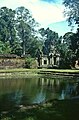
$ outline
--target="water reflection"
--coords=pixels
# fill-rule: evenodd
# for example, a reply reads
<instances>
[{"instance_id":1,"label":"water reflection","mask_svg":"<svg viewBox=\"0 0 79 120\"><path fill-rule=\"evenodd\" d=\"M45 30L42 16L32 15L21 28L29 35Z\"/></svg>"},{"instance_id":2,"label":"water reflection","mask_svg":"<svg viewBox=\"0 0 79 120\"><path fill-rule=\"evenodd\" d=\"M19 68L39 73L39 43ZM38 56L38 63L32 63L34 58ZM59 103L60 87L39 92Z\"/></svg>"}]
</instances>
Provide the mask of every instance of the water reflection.
<instances>
[{"instance_id":1,"label":"water reflection","mask_svg":"<svg viewBox=\"0 0 79 120\"><path fill-rule=\"evenodd\" d=\"M63 79L55 78L37 78L33 77L35 78L18 79L0 79L0 112L3 111L10 110L15 107L19 105L25 105L29 104L38 103L45 101L49 99L68 99L72 98L73 99L77 97L78 99L79 91L79 83L77 79L73 80L75 79L61 78Z\"/></svg>"}]
</instances>

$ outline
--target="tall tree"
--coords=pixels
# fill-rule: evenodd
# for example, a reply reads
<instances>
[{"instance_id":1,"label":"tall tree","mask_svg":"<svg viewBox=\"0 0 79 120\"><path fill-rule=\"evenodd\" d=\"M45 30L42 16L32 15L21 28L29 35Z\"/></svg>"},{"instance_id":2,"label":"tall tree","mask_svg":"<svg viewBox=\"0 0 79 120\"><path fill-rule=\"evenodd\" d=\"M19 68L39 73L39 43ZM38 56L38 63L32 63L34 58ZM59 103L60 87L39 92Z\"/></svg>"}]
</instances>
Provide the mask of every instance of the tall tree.
<instances>
[{"instance_id":1,"label":"tall tree","mask_svg":"<svg viewBox=\"0 0 79 120\"><path fill-rule=\"evenodd\" d=\"M45 37L44 45L43 48L43 52L44 54L48 54L50 52L51 48L52 47L56 47L57 44L59 39L58 33L57 33L53 31L48 28L46 30L43 28L39 30L39 31L43 37Z\"/></svg>"},{"instance_id":2,"label":"tall tree","mask_svg":"<svg viewBox=\"0 0 79 120\"><path fill-rule=\"evenodd\" d=\"M32 57L36 57L36 54L38 49L42 49L42 44L44 43L40 40L39 39L39 38L32 35L32 36L28 49L29 53L31 56Z\"/></svg>"},{"instance_id":3,"label":"tall tree","mask_svg":"<svg viewBox=\"0 0 79 120\"><path fill-rule=\"evenodd\" d=\"M16 38L15 24L15 11L6 7L2 7L0 10L0 41L1 39L4 43L5 42L9 41L11 46L12 46L13 43Z\"/></svg>"},{"instance_id":4,"label":"tall tree","mask_svg":"<svg viewBox=\"0 0 79 120\"><path fill-rule=\"evenodd\" d=\"M63 0L63 4L65 5L65 12L64 12L68 19L67 19L69 23L69 25L75 26L73 25L77 24L78 26L77 32L72 35L71 38L71 42L70 49L73 51L74 55L72 56L76 56L72 58L76 58L74 60L79 58L79 0Z\"/></svg>"},{"instance_id":5,"label":"tall tree","mask_svg":"<svg viewBox=\"0 0 79 120\"><path fill-rule=\"evenodd\" d=\"M69 32L67 33L63 36L63 46L64 50L63 53L65 53L61 56L64 57L65 62L66 62L70 64L71 64L71 66L75 67L75 62L79 57L79 31L78 29L76 33ZM64 47L65 45L65 49ZM68 62L68 61L69 61L70 62Z\"/></svg>"},{"instance_id":6,"label":"tall tree","mask_svg":"<svg viewBox=\"0 0 79 120\"><path fill-rule=\"evenodd\" d=\"M28 54L28 48L30 43L31 37L32 33L33 35L34 29L35 24L36 24L34 19L33 19L31 14L28 9L27 9L23 7L18 7L16 10L17 20L16 18L17 22L17 29L19 38L22 43L23 53L22 53L24 57L27 51Z\"/></svg>"}]
</instances>

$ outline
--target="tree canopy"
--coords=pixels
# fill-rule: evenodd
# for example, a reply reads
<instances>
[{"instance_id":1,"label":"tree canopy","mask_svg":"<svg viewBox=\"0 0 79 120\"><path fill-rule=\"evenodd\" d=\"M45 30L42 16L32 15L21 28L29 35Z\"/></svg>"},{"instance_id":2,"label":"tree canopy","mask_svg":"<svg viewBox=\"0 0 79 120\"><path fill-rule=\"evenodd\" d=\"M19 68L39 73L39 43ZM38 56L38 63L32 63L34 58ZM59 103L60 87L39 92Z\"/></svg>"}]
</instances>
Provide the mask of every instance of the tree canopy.
<instances>
[{"instance_id":1,"label":"tree canopy","mask_svg":"<svg viewBox=\"0 0 79 120\"><path fill-rule=\"evenodd\" d=\"M39 31L43 38L44 37L45 38L43 48L43 53L49 55L47 54L51 51L52 47L56 47L59 41L59 38L58 33L57 33L53 31L48 28L47 29L41 28Z\"/></svg>"},{"instance_id":2,"label":"tree canopy","mask_svg":"<svg viewBox=\"0 0 79 120\"><path fill-rule=\"evenodd\" d=\"M37 46L39 47L41 43L41 40L39 45L38 42L39 44L37 37L36 39L35 32L36 32L35 28L37 25L37 23L32 16L30 11L24 7L22 6L20 7L19 7L14 10L10 9L6 7L1 7L0 10L0 39L1 43L0 48L1 46L0 50L1 49L0 53L8 53L6 54L11 53L16 54L20 56L24 56L29 53L33 58L35 55L36 49L37 51ZM4 49L5 45L7 50L7 52L3 52L5 51ZM33 53L31 52L28 51L33 51ZM7 43L9 47L6 46L7 45ZM33 46L34 48L34 49L32 48Z\"/></svg>"},{"instance_id":3,"label":"tree canopy","mask_svg":"<svg viewBox=\"0 0 79 120\"><path fill-rule=\"evenodd\" d=\"M79 0L63 0L63 3L65 7L64 15L65 14L68 20L70 26L71 25L74 23L79 25Z\"/></svg>"},{"instance_id":4,"label":"tree canopy","mask_svg":"<svg viewBox=\"0 0 79 120\"><path fill-rule=\"evenodd\" d=\"M68 50L71 51L71 55L70 56L72 59L73 62L74 60L73 64L74 62L75 64L75 60L78 60L79 58L79 0L63 0L63 3L65 7L65 9L64 13L67 18L67 20L70 26L75 26L77 24L78 25L77 32L75 33L70 32L72 33L66 33L64 36L64 40L66 43L68 47Z\"/></svg>"},{"instance_id":5,"label":"tree canopy","mask_svg":"<svg viewBox=\"0 0 79 120\"><path fill-rule=\"evenodd\" d=\"M50 52L55 49L56 50L60 53L61 60L60 61L61 68L69 68L71 64L73 67L76 59L77 60L79 57L79 28L78 28L76 33L70 32L66 33L63 37L61 36L59 37L58 33L57 33L49 28L41 28L37 31L36 32L36 28L38 24L32 16L31 12L26 8L22 6L20 7L19 7L14 10L10 9L6 7L1 7L0 10L0 54L15 54L19 56L30 56L35 59L37 51L41 49L43 52L43 54L48 55L49 53ZM64 0L63 4L64 4L67 10L65 13L68 17L68 21L70 24L74 22L79 25L79 11L78 13L79 9L78 6L79 4L78 0ZM78 1L78 4L75 3L77 3ZM40 38L41 35L41 40Z\"/></svg>"}]
</instances>

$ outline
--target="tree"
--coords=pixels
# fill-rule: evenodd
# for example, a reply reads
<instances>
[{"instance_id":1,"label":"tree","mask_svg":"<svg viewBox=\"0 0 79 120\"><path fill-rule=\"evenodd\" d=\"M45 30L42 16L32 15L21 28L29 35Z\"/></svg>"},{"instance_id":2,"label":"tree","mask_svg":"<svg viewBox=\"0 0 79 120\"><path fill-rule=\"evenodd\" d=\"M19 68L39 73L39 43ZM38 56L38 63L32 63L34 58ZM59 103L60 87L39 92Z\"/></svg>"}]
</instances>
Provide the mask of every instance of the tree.
<instances>
[{"instance_id":1,"label":"tree","mask_svg":"<svg viewBox=\"0 0 79 120\"><path fill-rule=\"evenodd\" d=\"M71 43L71 35L72 37L74 33L70 32L69 32L65 33L65 35L63 37L63 42L67 44L69 46Z\"/></svg>"},{"instance_id":2,"label":"tree","mask_svg":"<svg viewBox=\"0 0 79 120\"><path fill-rule=\"evenodd\" d=\"M58 33L57 33L53 31L48 28L46 30L43 28L39 30L39 31L43 38L44 37L45 38L44 43L43 49L43 53L48 55L49 51L50 53L51 47L57 47L57 45L59 42L59 38Z\"/></svg>"},{"instance_id":3,"label":"tree","mask_svg":"<svg viewBox=\"0 0 79 120\"><path fill-rule=\"evenodd\" d=\"M69 23L69 25L72 25L74 23L79 25L79 0L63 0L63 4L64 4L66 9L65 10L64 12L68 19L67 19Z\"/></svg>"},{"instance_id":4,"label":"tree","mask_svg":"<svg viewBox=\"0 0 79 120\"><path fill-rule=\"evenodd\" d=\"M0 10L0 40L4 42L5 42L9 41L11 46L12 46L13 43L16 38L15 24L15 11L6 7L2 7Z\"/></svg>"},{"instance_id":5,"label":"tree","mask_svg":"<svg viewBox=\"0 0 79 120\"><path fill-rule=\"evenodd\" d=\"M63 53L62 55L61 53L61 55L65 62L65 65L69 65L68 64L74 67L75 67L75 61L78 60L79 56L79 31L78 29L76 33L69 32L67 33L63 36L63 47L64 49L61 50L62 46L60 49L62 54ZM65 48L64 47L65 45Z\"/></svg>"},{"instance_id":6,"label":"tree","mask_svg":"<svg viewBox=\"0 0 79 120\"><path fill-rule=\"evenodd\" d=\"M68 49L72 50L73 54L77 57L75 58L78 59L78 55L79 45L79 30L78 28L76 33L74 33L70 32L65 34L63 38L64 38L64 42L67 44L68 48Z\"/></svg>"},{"instance_id":7,"label":"tree","mask_svg":"<svg viewBox=\"0 0 79 120\"><path fill-rule=\"evenodd\" d=\"M76 57L72 49L70 49L70 45L69 45L65 42L64 42L60 44L58 49L61 57L60 62L60 68L67 68L65 69L70 68L71 68L72 65L74 68L75 64Z\"/></svg>"},{"instance_id":8,"label":"tree","mask_svg":"<svg viewBox=\"0 0 79 120\"><path fill-rule=\"evenodd\" d=\"M17 39L18 40L14 41L13 46L10 48L12 49L11 52L13 54L17 54L15 55L21 56L22 54L22 47L20 41Z\"/></svg>"},{"instance_id":9,"label":"tree","mask_svg":"<svg viewBox=\"0 0 79 120\"><path fill-rule=\"evenodd\" d=\"M18 7L16 10L17 20L16 18L17 22L17 29L19 38L22 43L23 53L22 54L24 57L27 52L28 54L28 49L30 44L32 33L33 35L34 29L35 24L36 24L34 19L33 19L31 14L28 9L27 9L23 7Z\"/></svg>"},{"instance_id":10,"label":"tree","mask_svg":"<svg viewBox=\"0 0 79 120\"><path fill-rule=\"evenodd\" d=\"M73 56L72 54L73 57L72 58L74 61L79 58L79 0L62 0L64 1L63 4L64 4L66 9L65 10L64 12L68 19L67 19L69 23L70 26L74 26L76 23L78 26L78 28L76 33L75 33L70 37L71 41L70 49L73 51Z\"/></svg>"},{"instance_id":11,"label":"tree","mask_svg":"<svg viewBox=\"0 0 79 120\"><path fill-rule=\"evenodd\" d=\"M6 54L11 53L11 49L9 41L8 41L4 43L1 41L0 42L0 54Z\"/></svg>"},{"instance_id":12,"label":"tree","mask_svg":"<svg viewBox=\"0 0 79 120\"><path fill-rule=\"evenodd\" d=\"M41 48L42 50L42 46L43 42L38 39L40 38L32 36L28 49L29 53L31 56L32 57L36 57L36 53L39 47L40 50Z\"/></svg>"},{"instance_id":13,"label":"tree","mask_svg":"<svg viewBox=\"0 0 79 120\"><path fill-rule=\"evenodd\" d=\"M37 50L39 46L40 48L41 41L38 40L35 35L36 30L35 29L35 24L37 27L37 24L34 19L33 19L31 14L28 9L27 9L23 7L19 7L15 9L17 10L13 10L6 7L2 7L1 9L0 7L0 51L1 49L0 53L5 53L3 54L7 53L16 54L20 56L22 55L29 54L33 57L35 57L36 50Z\"/></svg>"}]
</instances>

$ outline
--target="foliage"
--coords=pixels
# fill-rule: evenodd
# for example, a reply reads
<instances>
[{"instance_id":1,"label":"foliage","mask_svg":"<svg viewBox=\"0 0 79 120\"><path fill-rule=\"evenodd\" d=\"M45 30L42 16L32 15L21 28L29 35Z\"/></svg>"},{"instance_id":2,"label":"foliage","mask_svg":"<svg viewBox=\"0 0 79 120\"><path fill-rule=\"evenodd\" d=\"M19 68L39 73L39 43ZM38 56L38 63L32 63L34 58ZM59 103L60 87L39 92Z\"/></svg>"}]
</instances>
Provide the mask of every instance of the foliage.
<instances>
[{"instance_id":1,"label":"foliage","mask_svg":"<svg viewBox=\"0 0 79 120\"><path fill-rule=\"evenodd\" d=\"M2 7L0 10L0 40L4 42L5 42L9 41L10 43L11 46L13 42L16 38L15 24L15 11L6 7Z\"/></svg>"},{"instance_id":2,"label":"foliage","mask_svg":"<svg viewBox=\"0 0 79 120\"><path fill-rule=\"evenodd\" d=\"M65 10L64 13L66 17L67 15L67 19L69 23L69 25L74 26L76 23L78 26L79 27L79 4L79 0L63 0L63 3L65 7ZM75 63L76 62L74 61L79 59L79 28L77 29L77 33L71 33L67 35L66 34L66 39L63 40L66 40L67 45L69 50L73 51L72 52L71 57L72 55L72 62L73 64L74 62L73 67Z\"/></svg>"},{"instance_id":3,"label":"foliage","mask_svg":"<svg viewBox=\"0 0 79 120\"><path fill-rule=\"evenodd\" d=\"M63 54L67 56L63 58L67 58L64 60L67 61L69 60L71 66L72 65L74 68L75 66L75 61L78 60L79 56L79 31L78 29L76 33L69 32L67 33L63 36L64 41L63 39L63 42L65 43L63 43L66 47L66 49L64 49L64 53L66 54Z\"/></svg>"},{"instance_id":4,"label":"foliage","mask_svg":"<svg viewBox=\"0 0 79 120\"><path fill-rule=\"evenodd\" d=\"M11 49L9 41L5 42L5 45L1 40L0 42L0 53L3 54L7 54L11 52Z\"/></svg>"},{"instance_id":5,"label":"foliage","mask_svg":"<svg viewBox=\"0 0 79 120\"><path fill-rule=\"evenodd\" d=\"M69 24L70 25L72 25L74 23L79 25L79 0L63 0L63 4L65 5L65 9L64 13L67 17Z\"/></svg>"},{"instance_id":6,"label":"foliage","mask_svg":"<svg viewBox=\"0 0 79 120\"><path fill-rule=\"evenodd\" d=\"M28 68L36 68L37 67L35 59L30 57L30 56L26 58L25 67Z\"/></svg>"},{"instance_id":7,"label":"foliage","mask_svg":"<svg viewBox=\"0 0 79 120\"><path fill-rule=\"evenodd\" d=\"M24 7L19 7L14 10L10 9L6 7L1 7L0 10L0 53L4 53L2 54L8 53L15 54L19 56L24 56L29 53L30 50L30 55L33 57L35 57L36 49L40 46L41 42L41 41L38 42L37 38L36 40L35 32L36 32L35 28L37 25L36 21L34 19L31 14L29 10Z\"/></svg>"},{"instance_id":8,"label":"foliage","mask_svg":"<svg viewBox=\"0 0 79 120\"><path fill-rule=\"evenodd\" d=\"M61 56L60 67L63 68L70 68L71 64L73 67L75 64L75 59L76 61L79 57L79 28L76 33L69 32L64 35L63 38L63 42L61 36L59 37L58 33L57 33L53 31L48 28L44 29L44 28L39 29L39 31L36 31L36 28L38 24L34 19L32 16L31 12L26 8L22 6L20 7L19 7L14 10L10 9L6 7L1 7L0 10L0 54L15 54L22 57L24 56L30 55L30 58L28 58L27 61L26 65L29 69L32 64L36 65L35 64L37 63L31 63L35 60L31 59L31 58L35 58L37 53L38 49L42 50L44 54L48 55L49 52L54 51L54 49L58 51L58 54L59 52ZM74 22L77 24L79 24L79 10L78 6L79 4L78 0L64 0L63 4L64 4L67 9L64 14L68 16L68 21L70 24ZM42 35L41 36L41 40L40 41L40 37L38 34Z\"/></svg>"},{"instance_id":9,"label":"foliage","mask_svg":"<svg viewBox=\"0 0 79 120\"><path fill-rule=\"evenodd\" d=\"M48 54L51 50L51 48L52 50L54 46L55 48L58 43L59 38L58 33L57 33L53 31L48 28L46 30L43 28L42 27L39 31L42 36L46 38L45 39L43 49L43 53L48 55Z\"/></svg>"},{"instance_id":10,"label":"foliage","mask_svg":"<svg viewBox=\"0 0 79 120\"><path fill-rule=\"evenodd\" d=\"M20 40L22 44L21 43L22 47L22 55L25 56L25 54L29 52L29 48L32 41L32 36L34 33L35 29L34 28L37 24L34 19L33 19L31 14L28 9L27 9L23 7L18 7L16 10L16 18L17 24L16 22L17 26L17 29L18 33L17 31Z\"/></svg>"}]
</instances>

